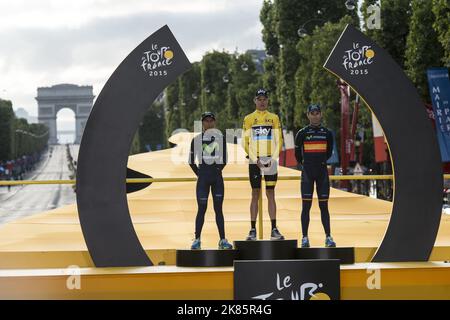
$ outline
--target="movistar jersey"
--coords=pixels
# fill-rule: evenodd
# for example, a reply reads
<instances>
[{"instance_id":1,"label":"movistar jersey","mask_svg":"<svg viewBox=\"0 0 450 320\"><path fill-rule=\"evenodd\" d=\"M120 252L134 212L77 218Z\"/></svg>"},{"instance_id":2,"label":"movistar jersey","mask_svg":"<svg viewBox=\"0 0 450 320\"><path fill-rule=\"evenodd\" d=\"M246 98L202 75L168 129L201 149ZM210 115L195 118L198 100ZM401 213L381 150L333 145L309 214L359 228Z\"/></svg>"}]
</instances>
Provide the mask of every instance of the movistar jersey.
<instances>
[{"instance_id":1,"label":"movistar jersey","mask_svg":"<svg viewBox=\"0 0 450 320\"><path fill-rule=\"evenodd\" d=\"M226 139L220 134L215 134L201 133L194 137L191 142L189 160L189 164L196 175L206 172L209 174L219 171L220 173L226 164L227 160ZM196 163L196 159L199 164L198 166Z\"/></svg>"},{"instance_id":2,"label":"movistar jersey","mask_svg":"<svg viewBox=\"0 0 450 320\"><path fill-rule=\"evenodd\" d=\"M246 153L252 161L256 162L258 157L264 157L268 156L277 158L282 148L283 139L282 138L282 133L279 118L276 114L266 111L255 110L255 111L244 118L242 143Z\"/></svg>"},{"instance_id":3,"label":"movistar jersey","mask_svg":"<svg viewBox=\"0 0 450 320\"><path fill-rule=\"evenodd\" d=\"M331 131L322 126L316 126L308 125L297 133L295 140L295 155L298 163L311 164L326 164L326 161L331 157L333 148L333 140Z\"/></svg>"}]
</instances>

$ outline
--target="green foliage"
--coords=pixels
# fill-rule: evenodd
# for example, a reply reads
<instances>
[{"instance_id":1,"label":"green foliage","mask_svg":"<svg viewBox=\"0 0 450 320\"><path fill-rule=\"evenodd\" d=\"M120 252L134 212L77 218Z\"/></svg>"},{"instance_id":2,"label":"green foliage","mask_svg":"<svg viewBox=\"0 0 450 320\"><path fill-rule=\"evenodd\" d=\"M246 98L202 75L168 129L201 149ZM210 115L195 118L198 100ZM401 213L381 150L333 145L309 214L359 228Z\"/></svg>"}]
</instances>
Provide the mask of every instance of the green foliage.
<instances>
[{"instance_id":1,"label":"green foliage","mask_svg":"<svg viewBox=\"0 0 450 320\"><path fill-rule=\"evenodd\" d=\"M180 82L181 81L177 80L166 88L165 93L166 119L167 123L166 128L166 136L169 137L171 136L173 131L181 127L181 120L179 106L180 106L179 99L179 92Z\"/></svg>"},{"instance_id":2,"label":"green foliage","mask_svg":"<svg viewBox=\"0 0 450 320\"><path fill-rule=\"evenodd\" d=\"M367 19L367 7L370 5L379 2L374 0L364 0L361 7L361 12L364 19L364 25L365 33L380 46L387 50L396 62L402 67L404 68L405 58L406 41L408 36L410 26L409 26L411 15L411 8L410 4L411 0L381 0L381 30L376 29L372 30L367 29L366 21Z\"/></svg>"},{"instance_id":3,"label":"green foliage","mask_svg":"<svg viewBox=\"0 0 450 320\"><path fill-rule=\"evenodd\" d=\"M432 10L434 14L435 18L433 26L437 34L439 40L444 51L443 55L442 62L446 67L450 68L450 2L447 0L433 0Z\"/></svg>"},{"instance_id":4,"label":"green foliage","mask_svg":"<svg viewBox=\"0 0 450 320\"><path fill-rule=\"evenodd\" d=\"M140 129L141 149L147 144L153 144L165 139L177 128L192 130L194 121L200 119L201 112L212 111L217 115L219 129L240 127L244 116L254 109L253 96L257 87L262 86L270 91L270 109L279 115L283 126L289 130L295 130L307 124L305 113L307 104L314 102L322 104L325 125L336 132L338 142L340 133L340 94L336 84L337 79L322 67L346 23L359 27L360 21L356 10L350 11L345 8L345 1L313 0L306 1L290 0L264 0L260 12L260 19L263 27L262 36L267 54L262 75L256 72L251 55L213 51L205 54L200 62L193 63L192 68L166 89L164 107L153 105L147 114ZM450 48L449 22L450 18L449 0L361 0L361 13L364 32L382 47L386 49L413 80L424 98L429 99L426 87L426 68L444 63L449 66ZM365 135L363 161L368 167L373 160L372 118L370 110L361 101L358 122ZM370 4L381 4L381 30L369 30L366 25L367 9ZM159 109L164 116L162 122L156 120L156 112L152 108ZM308 36L299 37L299 28L303 28ZM155 132L162 132L164 127L166 135L156 136ZM242 67L244 62L248 66L245 72Z\"/></svg>"},{"instance_id":5,"label":"green foliage","mask_svg":"<svg viewBox=\"0 0 450 320\"><path fill-rule=\"evenodd\" d=\"M17 119L14 114L11 101L7 101L0 99L0 160L8 160L15 159L24 155L29 155L41 151L46 147L49 137L48 128L43 124L28 124L27 119Z\"/></svg>"},{"instance_id":6,"label":"green foliage","mask_svg":"<svg viewBox=\"0 0 450 320\"><path fill-rule=\"evenodd\" d=\"M226 128L227 113L228 89L230 82L234 81L231 69L232 56L225 52L214 51L204 55L201 64L201 108L202 112L209 111L215 113L217 119L220 120L217 127L222 130Z\"/></svg>"},{"instance_id":7,"label":"green foliage","mask_svg":"<svg viewBox=\"0 0 450 320\"><path fill-rule=\"evenodd\" d=\"M364 135L363 155L362 160L363 164L368 165L374 162L375 157L374 148L373 130L372 119L372 114L370 110L366 104L360 99L360 106L358 119L358 123L363 131Z\"/></svg>"},{"instance_id":8,"label":"green foliage","mask_svg":"<svg viewBox=\"0 0 450 320\"><path fill-rule=\"evenodd\" d=\"M194 120L198 120L201 114L200 101L201 92L200 88L201 74L201 70L200 63L197 62L192 64L192 68L188 71L183 74L179 79L180 122L180 128L184 128L193 131L194 129Z\"/></svg>"},{"instance_id":9,"label":"green foliage","mask_svg":"<svg viewBox=\"0 0 450 320\"><path fill-rule=\"evenodd\" d=\"M242 125L242 119L249 113L254 111L254 105L253 100L255 92L258 87L262 86L261 74L257 73L256 68L251 56L249 54L245 55L233 56L230 65L231 77L233 80L229 85L228 92L227 117L228 121L226 128L240 128Z\"/></svg>"},{"instance_id":10,"label":"green foliage","mask_svg":"<svg viewBox=\"0 0 450 320\"><path fill-rule=\"evenodd\" d=\"M298 42L304 41L299 36L299 28L304 29L308 35L312 33L316 26L320 26L327 22L335 23L347 15L351 16L348 22L359 27L359 21L356 11L348 11L345 6L345 1L333 1L321 0L307 1L285 0L276 0L272 2L265 1L260 14L261 21L263 25L263 40L266 45L267 53L273 56L266 61L267 68L264 77L264 82L275 95L273 99L274 109L279 112L282 120L288 129L292 129L300 123L301 115L296 114L296 107L309 99L296 92L297 81L296 76L301 72L308 72L308 66L300 63L306 59L298 49ZM302 83L304 90L309 84Z\"/></svg>"},{"instance_id":11,"label":"green foliage","mask_svg":"<svg viewBox=\"0 0 450 320\"><path fill-rule=\"evenodd\" d=\"M262 35L263 42L265 43L267 55L272 56L278 56L279 48L278 39L277 34L275 29L276 23L276 19L275 15L274 4L268 0L264 0L262 8L260 14L260 20L263 26Z\"/></svg>"},{"instance_id":12,"label":"green foliage","mask_svg":"<svg viewBox=\"0 0 450 320\"><path fill-rule=\"evenodd\" d=\"M267 89L270 93L270 105L272 112L276 113L280 113L280 103L276 92L277 88L277 82L276 71L277 65L275 57L269 56L264 62L264 69L265 71L262 76L263 87ZM284 121L284 118L279 120Z\"/></svg>"},{"instance_id":13,"label":"green foliage","mask_svg":"<svg viewBox=\"0 0 450 320\"><path fill-rule=\"evenodd\" d=\"M157 146L161 145L163 148L167 146L167 138L165 132L165 121L164 108L163 103L158 102L154 102L144 115L142 122L139 128L139 132L140 152L144 152L147 151L146 146L150 146L151 150L156 150Z\"/></svg>"},{"instance_id":14,"label":"green foliage","mask_svg":"<svg viewBox=\"0 0 450 320\"><path fill-rule=\"evenodd\" d=\"M137 154L140 153L140 137L138 133L137 131L133 138L132 144L130 148L129 155Z\"/></svg>"},{"instance_id":15,"label":"green foliage","mask_svg":"<svg viewBox=\"0 0 450 320\"><path fill-rule=\"evenodd\" d=\"M47 144L49 136L48 129L44 124L28 124L27 120L22 118L18 119L14 117L13 126L13 130L11 134L12 138L12 149L11 158L15 158L19 157L23 155L28 155L43 150Z\"/></svg>"},{"instance_id":16,"label":"green foliage","mask_svg":"<svg viewBox=\"0 0 450 320\"><path fill-rule=\"evenodd\" d=\"M432 11L432 1L412 0L412 14L410 24L410 31L407 39L406 58L405 65L407 74L416 86L424 101L430 102L426 73L426 70L431 67L437 67L441 65L441 60L443 55L443 51L438 39L437 34L433 28L434 19L434 15Z\"/></svg>"},{"instance_id":17,"label":"green foliage","mask_svg":"<svg viewBox=\"0 0 450 320\"><path fill-rule=\"evenodd\" d=\"M330 129L339 130L340 121L340 94L337 87L336 81L336 77L325 70L323 66L337 39L344 29L345 25L352 22L352 17L346 16L338 23L327 23L322 27L316 27L311 36L306 37L298 42L297 48L300 58L300 63L296 73L296 99L294 124L296 128L302 127L308 123L306 116L306 108L309 103L319 103L323 108L324 122Z\"/></svg>"},{"instance_id":18,"label":"green foliage","mask_svg":"<svg viewBox=\"0 0 450 320\"><path fill-rule=\"evenodd\" d=\"M202 112L211 111L216 114L217 126L221 131L230 128L241 128L243 117L254 110L253 97L257 88L263 85L262 75L257 72L255 64L251 55L213 51L205 54L200 62L193 63L192 68L179 77L176 82L167 87L165 94L165 100L163 105L153 105L153 108L160 108L165 115L165 136L154 135L157 130L162 130L156 117L156 113L150 109L145 118L140 130L141 150L147 145L162 144L161 139L168 139L176 129L186 129L190 131L194 131L194 121L200 120Z\"/></svg>"},{"instance_id":19,"label":"green foliage","mask_svg":"<svg viewBox=\"0 0 450 320\"><path fill-rule=\"evenodd\" d=\"M1 140L0 147L0 160L6 160L12 158L12 137L14 118L15 118L13 110L11 101L8 101L0 99L0 142Z\"/></svg>"}]
</instances>

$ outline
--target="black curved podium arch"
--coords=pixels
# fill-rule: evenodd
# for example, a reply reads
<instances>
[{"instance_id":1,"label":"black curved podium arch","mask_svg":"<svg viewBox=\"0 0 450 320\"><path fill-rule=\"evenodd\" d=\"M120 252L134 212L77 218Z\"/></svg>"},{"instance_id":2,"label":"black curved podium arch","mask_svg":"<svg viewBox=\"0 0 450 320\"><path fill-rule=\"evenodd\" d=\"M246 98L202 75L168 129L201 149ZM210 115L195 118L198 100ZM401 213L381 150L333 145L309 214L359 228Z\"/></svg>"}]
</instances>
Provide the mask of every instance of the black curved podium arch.
<instances>
[{"instance_id":1,"label":"black curved podium arch","mask_svg":"<svg viewBox=\"0 0 450 320\"><path fill-rule=\"evenodd\" d=\"M390 149L394 171L394 199L392 215L385 236L372 261L377 262L412 261L427 261L434 245L440 223L442 204L443 173L437 140L431 124L416 89L406 75L385 50L380 47L353 26L347 25L323 67L347 82L366 102L381 124ZM348 61L356 62L356 68L349 67ZM352 59L347 59L354 49L361 54L354 53Z\"/></svg>"},{"instance_id":2,"label":"black curved podium arch","mask_svg":"<svg viewBox=\"0 0 450 320\"><path fill-rule=\"evenodd\" d=\"M192 66L168 27L164 26L145 40L128 55L111 76L98 96L85 127L79 151L77 177L77 201L80 223L86 243L93 261L97 267L140 266L148 266L153 265L141 245L135 232L129 212L126 194L126 170L129 152L133 137L145 112L154 100L164 88ZM148 65L149 60L155 63L149 70ZM169 48L164 51L163 47Z\"/></svg>"}]
</instances>

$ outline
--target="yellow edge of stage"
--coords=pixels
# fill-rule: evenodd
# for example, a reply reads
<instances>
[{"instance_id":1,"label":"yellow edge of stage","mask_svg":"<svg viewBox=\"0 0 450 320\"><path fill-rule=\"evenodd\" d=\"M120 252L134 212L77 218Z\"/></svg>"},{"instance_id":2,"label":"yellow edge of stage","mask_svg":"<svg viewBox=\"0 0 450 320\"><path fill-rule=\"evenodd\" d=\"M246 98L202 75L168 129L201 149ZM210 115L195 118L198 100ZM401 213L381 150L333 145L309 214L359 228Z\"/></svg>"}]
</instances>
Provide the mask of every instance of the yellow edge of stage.
<instances>
[{"instance_id":1,"label":"yellow edge of stage","mask_svg":"<svg viewBox=\"0 0 450 320\"><path fill-rule=\"evenodd\" d=\"M66 268L74 265L83 268L95 267L88 251L0 251L0 270L5 269L23 269L46 268ZM166 265L170 266L176 264L176 249L155 249L153 250L146 250L147 254L155 265ZM376 247L355 247L355 263L361 263L370 262L377 249ZM429 261L450 261L450 246L435 246L432 251Z\"/></svg>"},{"instance_id":2,"label":"yellow edge of stage","mask_svg":"<svg viewBox=\"0 0 450 320\"><path fill-rule=\"evenodd\" d=\"M176 299L222 299L226 300L233 299L233 267L215 268L184 268L172 266L156 266L154 267L128 268L82 268L70 275L67 269L38 269L16 270L0 270L0 299ZM402 263L362 263L346 266L341 266L341 299L347 300L360 299L450 299L450 264L441 262L406 262ZM367 282L372 283L370 277L374 275L367 270L379 270L380 288L368 289ZM75 283L79 283L80 289L68 289L68 283L71 288L76 287ZM79 274L79 280L74 280L74 274Z\"/></svg>"}]
</instances>

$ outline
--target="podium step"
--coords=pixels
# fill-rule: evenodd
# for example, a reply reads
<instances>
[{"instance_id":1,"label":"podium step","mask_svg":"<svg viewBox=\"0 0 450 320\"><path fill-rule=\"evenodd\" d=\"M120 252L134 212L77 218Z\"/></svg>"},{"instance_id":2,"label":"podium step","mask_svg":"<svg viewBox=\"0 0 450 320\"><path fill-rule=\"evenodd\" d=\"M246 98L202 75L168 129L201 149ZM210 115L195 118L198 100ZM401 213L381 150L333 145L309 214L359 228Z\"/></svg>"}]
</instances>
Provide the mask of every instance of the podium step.
<instances>
[{"instance_id":1,"label":"podium step","mask_svg":"<svg viewBox=\"0 0 450 320\"><path fill-rule=\"evenodd\" d=\"M310 248L300 248L296 249L296 258L299 259L339 259L341 264L355 264L354 247L347 247L325 248L316 248L312 247Z\"/></svg>"},{"instance_id":2,"label":"podium step","mask_svg":"<svg viewBox=\"0 0 450 320\"><path fill-rule=\"evenodd\" d=\"M233 266L233 261L237 259L237 255L238 255L236 250L212 250L176 250L176 266L185 267L214 267Z\"/></svg>"},{"instance_id":3,"label":"podium step","mask_svg":"<svg viewBox=\"0 0 450 320\"><path fill-rule=\"evenodd\" d=\"M281 260L294 259L296 258L297 240L257 240L255 241L234 241L234 247L238 252L238 260Z\"/></svg>"},{"instance_id":4,"label":"podium step","mask_svg":"<svg viewBox=\"0 0 450 320\"><path fill-rule=\"evenodd\" d=\"M340 260L340 264L355 264L354 247L348 247L326 248L321 247L303 248L297 248L297 240L257 240L255 241L234 241L234 250L215 250L211 249L199 250L176 250L176 265L182 267L210 267L233 266L233 260L281 260L302 259L306 260L317 259L336 259Z\"/></svg>"}]
</instances>

